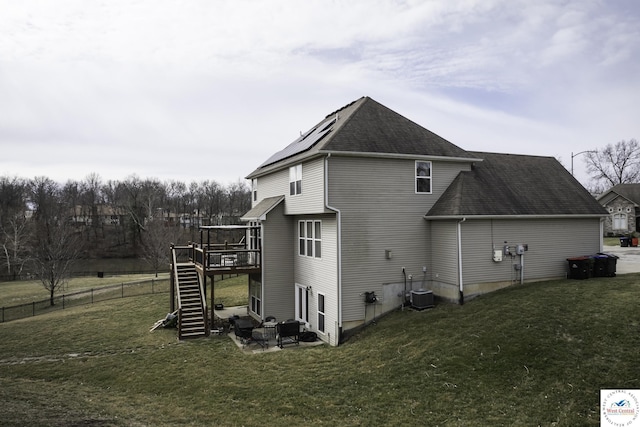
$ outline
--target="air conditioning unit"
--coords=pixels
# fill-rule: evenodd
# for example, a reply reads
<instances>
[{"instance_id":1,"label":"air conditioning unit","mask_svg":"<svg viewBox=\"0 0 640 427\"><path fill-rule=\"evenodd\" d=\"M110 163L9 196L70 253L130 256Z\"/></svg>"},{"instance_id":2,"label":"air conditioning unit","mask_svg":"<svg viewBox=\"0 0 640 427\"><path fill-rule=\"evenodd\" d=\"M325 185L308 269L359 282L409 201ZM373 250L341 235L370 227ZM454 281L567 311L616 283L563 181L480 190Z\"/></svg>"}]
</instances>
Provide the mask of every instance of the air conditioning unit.
<instances>
[{"instance_id":1,"label":"air conditioning unit","mask_svg":"<svg viewBox=\"0 0 640 427\"><path fill-rule=\"evenodd\" d=\"M413 309L422 310L428 308L434 307L434 302L433 291L422 290L411 290L411 305Z\"/></svg>"}]
</instances>

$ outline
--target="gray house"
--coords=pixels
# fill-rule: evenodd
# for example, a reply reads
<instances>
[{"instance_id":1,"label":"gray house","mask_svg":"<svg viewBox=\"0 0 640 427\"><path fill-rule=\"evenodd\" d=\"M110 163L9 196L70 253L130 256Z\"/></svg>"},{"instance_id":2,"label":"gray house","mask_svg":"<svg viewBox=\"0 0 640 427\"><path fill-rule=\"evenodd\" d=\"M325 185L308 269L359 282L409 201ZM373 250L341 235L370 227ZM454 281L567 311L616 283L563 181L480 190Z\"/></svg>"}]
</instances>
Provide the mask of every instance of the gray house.
<instances>
[{"instance_id":1,"label":"gray house","mask_svg":"<svg viewBox=\"0 0 640 427\"><path fill-rule=\"evenodd\" d=\"M255 230L253 246L261 249L261 271L250 275L250 314L259 319L271 315L279 320L298 319L330 345L339 345L344 335L382 314L406 304L408 299L426 294L461 303L467 298L518 283L566 277L567 258L601 251L602 244L602 219L607 213L555 158L466 151L366 96L332 113L248 175L252 183L252 209L241 218Z\"/></svg>"},{"instance_id":2,"label":"gray house","mask_svg":"<svg viewBox=\"0 0 640 427\"><path fill-rule=\"evenodd\" d=\"M606 209L608 213L604 223L604 232L608 235L625 235L640 231L640 184L618 184L602 194L597 198L598 202Z\"/></svg>"}]
</instances>

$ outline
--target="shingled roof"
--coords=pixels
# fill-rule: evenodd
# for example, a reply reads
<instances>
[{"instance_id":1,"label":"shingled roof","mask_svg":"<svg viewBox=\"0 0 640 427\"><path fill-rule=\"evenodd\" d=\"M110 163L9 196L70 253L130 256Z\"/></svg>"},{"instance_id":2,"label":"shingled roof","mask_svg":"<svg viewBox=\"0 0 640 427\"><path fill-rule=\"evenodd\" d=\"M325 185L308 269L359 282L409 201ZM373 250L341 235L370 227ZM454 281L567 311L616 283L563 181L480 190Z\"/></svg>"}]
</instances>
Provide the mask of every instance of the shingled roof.
<instances>
[{"instance_id":1,"label":"shingled roof","mask_svg":"<svg viewBox=\"0 0 640 427\"><path fill-rule=\"evenodd\" d=\"M327 153L350 153L425 156L473 159L473 155L441 137L368 97L363 97L329 114L321 121L286 147L273 155L246 178L250 179L300 160Z\"/></svg>"},{"instance_id":2,"label":"shingled roof","mask_svg":"<svg viewBox=\"0 0 640 427\"><path fill-rule=\"evenodd\" d=\"M340 130L323 144L320 150L336 152L352 152L398 154L463 158L473 157L466 151L434 133L410 120L368 97L364 97L357 101L356 107L350 116L346 118Z\"/></svg>"},{"instance_id":3,"label":"shingled roof","mask_svg":"<svg viewBox=\"0 0 640 427\"><path fill-rule=\"evenodd\" d=\"M607 214L602 207L580 183L553 157L475 152L470 153L484 161L474 163L471 171L461 172L424 218L431 219L453 217L496 216L602 216Z\"/></svg>"},{"instance_id":4,"label":"shingled roof","mask_svg":"<svg viewBox=\"0 0 640 427\"><path fill-rule=\"evenodd\" d=\"M636 205L640 205L640 184L636 183L629 183L625 184L618 184L614 186L610 189L598 197L598 201L601 201L606 198L613 199L612 194L621 196L625 198Z\"/></svg>"}]
</instances>

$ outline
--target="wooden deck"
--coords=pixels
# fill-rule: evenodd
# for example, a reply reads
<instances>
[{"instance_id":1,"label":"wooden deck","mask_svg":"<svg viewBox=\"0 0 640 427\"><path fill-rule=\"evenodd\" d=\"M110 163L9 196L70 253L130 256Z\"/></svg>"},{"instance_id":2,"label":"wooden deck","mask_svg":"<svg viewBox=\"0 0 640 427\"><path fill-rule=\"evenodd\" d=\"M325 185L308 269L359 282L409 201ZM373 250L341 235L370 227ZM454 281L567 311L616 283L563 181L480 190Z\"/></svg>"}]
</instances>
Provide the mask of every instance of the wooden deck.
<instances>
[{"instance_id":1,"label":"wooden deck","mask_svg":"<svg viewBox=\"0 0 640 427\"><path fill-rule=\"evenodd\" d=\"M177 262L193 262L200 273L208 277L225 274L248 274L261 272L261 250L254 247L259 245L259 227L243 226L202 226L200 230L200 242L181 246L174 246L179 258ZM211 243L211 242L220 236L215 233L235 233L235 239L238 243ZM247 241L253 242L254 249L248 245Z\"/></svg>"}]
</instances>

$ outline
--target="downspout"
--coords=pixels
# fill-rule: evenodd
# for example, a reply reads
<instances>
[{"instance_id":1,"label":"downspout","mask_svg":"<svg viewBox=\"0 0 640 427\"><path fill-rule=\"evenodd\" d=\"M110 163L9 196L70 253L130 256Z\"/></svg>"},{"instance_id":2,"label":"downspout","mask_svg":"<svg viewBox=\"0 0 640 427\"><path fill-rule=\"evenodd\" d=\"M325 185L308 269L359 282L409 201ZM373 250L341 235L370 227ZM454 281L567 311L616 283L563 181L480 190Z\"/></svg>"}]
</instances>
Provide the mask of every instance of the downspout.
<instances>
[{"instance_id":1,"label":"downspout","mask_svg":"<svg viewBox=\"0 0 640 427\"><path fill-rule=\"evenodd\" d=\"M265 295L266 295L265 288L265 277L264 258L265 260L264 251L264 245L262 244L262 240L264 237L264 228L262 219L259 219L260 231L260 236L255 238L256 244L259 248L260 259L261 283L261 305L262 303L261 311L261 315L264 319ZM250 300L251 296L250 294L251 280L249 276L249 281L248 285L249 291L249 299L248 303L250 308Z\"/></svg>"},{"instance_id":2,"label":"downspout","mask_svg":"<svg viewBox=\"0 0 640 427\"><path fill-rule=\"evenodd\" d=\"M599 229L599 252L602 252L603 250L603 240L604 226L604 222L605 220L603 216L600 220Z\"/></svg>"},{"instance_id":3,"label":"downspout","mask_svg":"<svg viewBox=\"0 0 640 427\"><path fill-rule=\"evenodd\" d=\"M460 305L464 305L464 290L463 281L462 260L462 256L461 233L461 224L467 220L463 217L457 224L457 242L458 256L459 292L459 299L458 301Z\"/></svg>"},{"instance_id":4,"label":"downspout","mask_svg":"<svg viewBox=\"0 0 640 427\"><path fill-rule=\"evenodd\" d=\"M336 343L339 344L342 339L342 304L341 300L342 292L342 261L341 226L341 211L338 209L329 205L328 194L328 181L329 159L332 155L329 152L325 158L324 171L324 185L325 207L330 210L336 212L337 229L337 299L338 335L336 338Z\"/></svg>"}]
</instances>

